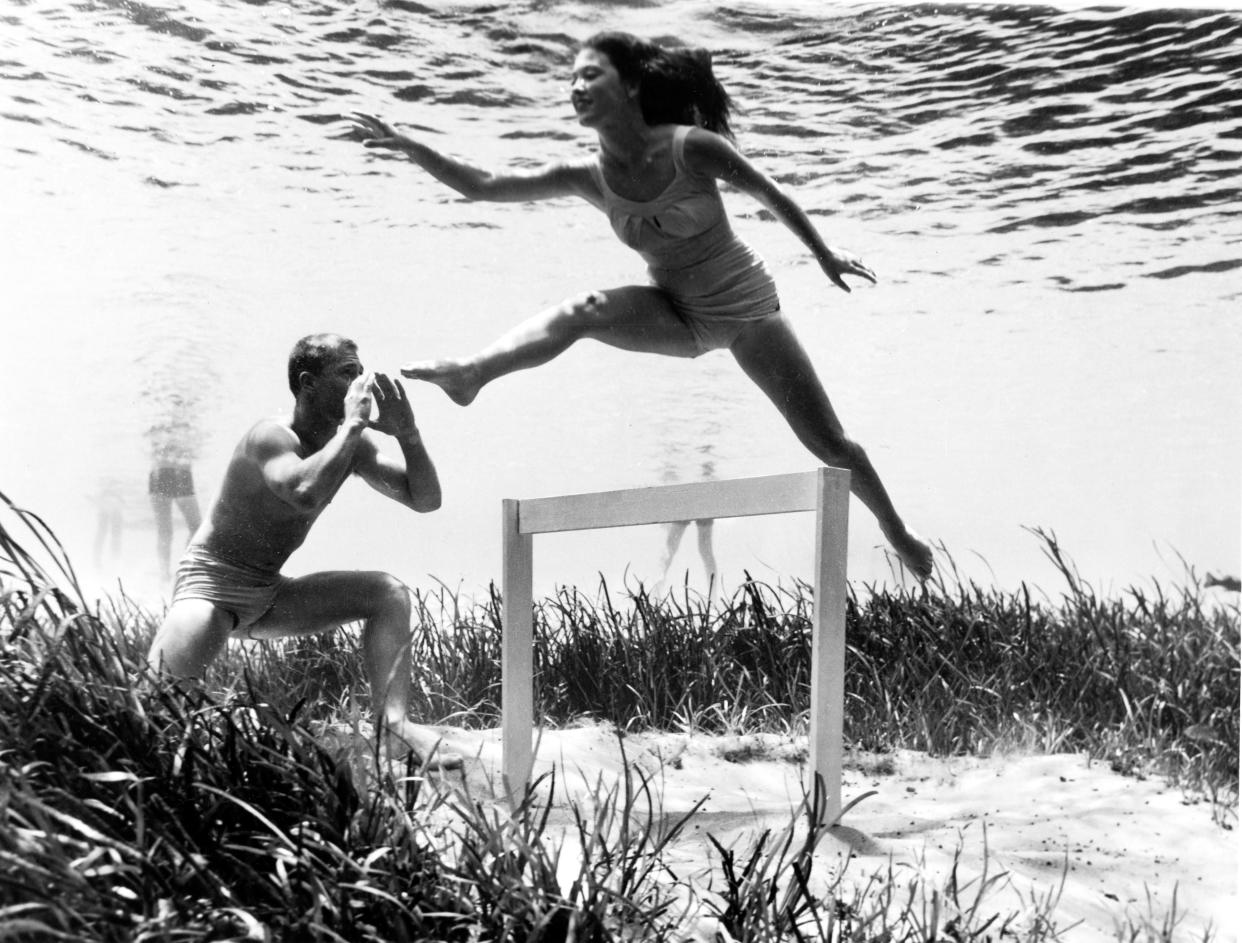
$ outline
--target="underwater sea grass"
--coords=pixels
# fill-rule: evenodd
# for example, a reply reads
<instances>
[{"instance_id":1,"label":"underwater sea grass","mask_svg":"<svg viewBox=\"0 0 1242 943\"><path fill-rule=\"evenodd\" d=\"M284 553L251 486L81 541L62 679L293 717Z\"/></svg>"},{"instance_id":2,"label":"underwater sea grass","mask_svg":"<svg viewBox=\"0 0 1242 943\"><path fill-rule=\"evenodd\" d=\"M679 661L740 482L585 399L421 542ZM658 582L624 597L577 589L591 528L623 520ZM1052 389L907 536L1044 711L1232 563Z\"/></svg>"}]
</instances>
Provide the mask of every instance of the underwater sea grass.
<instances>
[{"instance_id":1,"label":"underwater sea grass","mask_svg":"<svg viewBox=\"0 0 1242 943\"><path fill-rule=\"evenodd\" d=\"M1237 602L1222 600L1193 580L1181 588L1132 588L1116 598L1099 595L1073 573L1052 533L1038 532L1047 552L1066 568L1066 589L1059 598L1042 597L1025 585L1015 592L945 581L924 590L873 588L851 593L847 606L846 737L867 752L912 749L939 755L1083 751L1128 773L1161 775L1192 790L1236 798L1238 781L1239 625ZM780 588L749 580L723 603L689 593L654 598L640 586L618 605L603 582L595 598L568 586L535 603L536 708L545 722L564 725L588 715L629 731L687 729L710 733L806 733L812 597L804 583ZM494 592L486 603L471 607L456 598L418 596L423 627L415 633L415 665L435 665L416 677L425 718L460 704L457 722L493 726L499 721L499 606ZM460 679L456 691L445 691L445 678Z\"/></svg>"},{"instance_id":2,"label":"underwater sea grass","mask_svg":"<svg viewBox=\"0 0 1242 943\"><path fill-rule=\"evenodd\" d=\"M38 552L30 554L0 522L0 927L6 940L589 940L686 938L690 911L662 855L685 822L667 823L646 775L632 770L619 785L600 784L590 808L573 806L568 833L548 829L554 783L543 800L533 790L516 811L433 788L412 765L394 771L360 748L345 752L324 746L323 727L356 725L364 690L355 632L231 649L202 684L168 683L147 676L143 658L158 617L123 597L95 604L84 598L66 554L36 515L7 506ZM1101 598L1077 581L1067 564L1068 591L1058 600L944 584L920 592L871 590L850 600L846 736L871 750L909 747L942 753L1078 749L1106 758L1124 773L1162 775L1209 794L1237 817L1237 607L1211 603L1199 587ZM548 722L567 723L591 715L624 730L651 728L796 734L805 728L810 595L800 583L784 589L749 581L722 604L694 596L653 598L639 587L617 601L602 583L597 599L569 587L536 604L536 669L539 710ZM720 873L697 897L722 939L1055 939L1054 900L1036 901L1021 918L991 910L990 891L999 876L937 887L891 870L848 888L812 858L823 828L814 814L779 835L759 835L749 849L718 849ZM499 599L468 604L442 587L416 595L414 715L428 721L491 727L499 719ZM1129 925L1125 939L1173 939L1171 916L1158 914L1148 926ZM564 844L577 844L578 866L565 871Z\"/></svg>"},{"instance_id":3,"label":"underwater sea grass","mask_svg":"<svg viewBox=\"0 0 1242 943\"><path fill-rule=\"evenodd\" d=\"M556 853L542 838L547 815L532 791L516 811L496 809L430 788L415 763L397 769L372 757L327 748L305 722L302 699L288 708L268 701L249 665L230 691L149 676L143 659L155 620L129 604L89 608L68 567L60 567L59 581L0 523L0 873L0 937L7 940L522 940L561 939L578 929L641 922L647 939L666 939L678 920L650 873L591 863L590 878L564 893L554 881ZM603 858L620 862L650 858L646 835L605 836ZM8 511L47 548L60 549L38 517L8 504ZM260 659L258 676L276 668Z\"/></svg>"},{"instance_id":4,"label":"underwater sea grass","mask_svg":"<svg viewBox=\"0 0 1242 943\"><path fill-rule=\"evenodd\" d=\"M244 938L257 924L279 928L282 938L362 938L358 929L375 924L389 933L445 923L438 900L411 901L407 890L440 867L414 835L402 833L381 793L362 816L364 799L338 764L285 714L252 695L216 699L199 686L164 684L145 676L143 658L151 620L108 621L86 605L67 568L59 575L75 589L64 592L4 528L3 638L0 653L0 815L0 898L5 904L6 935L26 932L30 938L92 940ZM36 517L13 509L35 534L51 538ZM371 859L381 834L388 851L380 868Z\"/></svg>"},{"instance_id":5,"label":"underwater sea grass","mask_svg":"<svg viewBox=\"0 0 1242 943\"><path fill-rule=\"evenodd\" d=\"M911 748L937 755L986 755L999 752L1083 752L1135 775L1160 775L1191 790L1230 801L1238 796L1239 614L1236 598L1205 588L1192 572L1181 587L1132 587L1113 597L1098 593L1075 573L1053 534L1036 530L1035 536L1065 575L1065 588L1054 598L1024 585L1014 592L947 578L922 589L851 587L846 614L845 733L848 742L869 753ZM618 598L602 580L595 594L564 586L534 603L535 708L542 722L563 726L589 716L625 731L686 730L717 734L765 733L806 734L813 594L803 582L777 587L748 578L730 597L702 596L687 590L655 597L640 585ZM499 725L501 605L494 585L482 601L467 600L441 586L414 592L412 714L422 720L478 728ZM216 667L215 683L227 687L246 675L289 710L296 704L316 719L340 714L344 701L364 686L356 632L348 627L334 634L236 649Z\"/></svg>"},{"instance_id":6,"label":"underwater sea grass","mask_svg":"<svg viewBox=\"0 0 1242 943\"><path fill-rule=\"evenodd\" d=\"M852 600L848 615L851 665L847 682L847 723L859 742L874 748L896 745L941 754L982 754L1007 750L1044 753L1083 751L1131 774L1160 774L1195 791L1238 797L1239 619L1238 604L1217 601L1194 579L1177 589L1132 587L1116 598L1101 596L1077 575L1052 533L1035 530L1049 557L1060 567L1068 586L1059 599L1039 599L1029 586L1010 593L966 584L919 595L873 592L863 606Z\"/></svg>"}]
</instances>

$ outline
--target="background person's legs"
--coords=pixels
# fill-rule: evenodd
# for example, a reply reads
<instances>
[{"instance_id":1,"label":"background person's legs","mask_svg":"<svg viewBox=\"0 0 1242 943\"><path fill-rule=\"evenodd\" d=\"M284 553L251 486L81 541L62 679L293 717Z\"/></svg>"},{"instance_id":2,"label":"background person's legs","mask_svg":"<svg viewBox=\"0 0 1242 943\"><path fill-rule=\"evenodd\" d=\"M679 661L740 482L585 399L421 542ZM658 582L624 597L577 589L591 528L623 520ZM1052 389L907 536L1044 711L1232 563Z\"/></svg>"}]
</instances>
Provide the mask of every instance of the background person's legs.
<instances>
[{"instance_id":1,"label":"background person's legs","mask_svg":"<svg viewBox=\"0 0 1242 943\"><path fill-rule=\"evenodd\" d=\"M654 588L655 592L660 593L665 589L669 571L685 532L689 525L689 521L669 522L663 526L665 533L665 539L660 561L660 577Z\"/></svg>"},{"instance_id":2,"label":"background person's legs","mask_svg":"<svg viewBox=\"0 0 1242 943\"><path fill-rule=\"evenodd\" d=\"M178 508L187 527L186 544L191 539L201 524L201 514L198 500L194 494L189 494L175 499Z\"/></svg>"},{"instance_id":3,"label":"background person's legs","mask_svg":"<svg viewBox=\"0 0 1242 943\"><path fill-rule=\"evenodd\" d=\"M150 499L156 526L157 562L161 579L169 580L171 573L172 515L171 511L172 499L163 493L150 493Z\"/></svg>"},{"instance_id":4,"label":"background person's legs","mask_svg":"<svg viewBox=\"0 0 1242 943\"><path fill-rule=\"evenodd\" d=\"M664 524L665 539L660 561L660 576L653 588L655 595L663 594L667 589L668 574L685 533L690 525L691 521L680 521ZM709 586L714 583L717 573L717 565L714 553L713 540L714 519L704 519L694 521L696 528L697 548Z\"/></svg>"},{"instance_id":5,"label":"background person's legs","mask_svg":"<svg viewBox=\"0 0 1242 943\"><path fill-rule=\"evenodd\" d=\"M713 541L714 519L709 519L696 520L698 551L706 573L709 583L714 582L718 571L714 551Z\"/></svg>"}]
</instances>

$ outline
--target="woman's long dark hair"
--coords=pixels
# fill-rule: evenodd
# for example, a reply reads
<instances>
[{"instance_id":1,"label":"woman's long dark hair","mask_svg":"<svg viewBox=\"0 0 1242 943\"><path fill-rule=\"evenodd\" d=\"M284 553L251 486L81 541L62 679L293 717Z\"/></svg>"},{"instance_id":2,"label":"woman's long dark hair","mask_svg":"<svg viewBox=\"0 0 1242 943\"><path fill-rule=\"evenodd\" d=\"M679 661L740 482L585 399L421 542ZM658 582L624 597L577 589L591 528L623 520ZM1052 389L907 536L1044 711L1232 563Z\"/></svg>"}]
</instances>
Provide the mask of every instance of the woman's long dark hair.
<instances>
[{"instance_id":1,"label":"woman's long dark hair","mask_svg":"<svg viewBox=\"0 0 1242 943\"><path fill-rule=\"evenodd\" d=\"M583 45L607 56L624 82L639 86L639 106L648 125L669 123L699 126L732 139L729 121L733 106L729 95L713 73L711 55L706 49L674 48L665 49L654 43L625 32L607 31L591 36Z\"/></svg>"}]
</instances>

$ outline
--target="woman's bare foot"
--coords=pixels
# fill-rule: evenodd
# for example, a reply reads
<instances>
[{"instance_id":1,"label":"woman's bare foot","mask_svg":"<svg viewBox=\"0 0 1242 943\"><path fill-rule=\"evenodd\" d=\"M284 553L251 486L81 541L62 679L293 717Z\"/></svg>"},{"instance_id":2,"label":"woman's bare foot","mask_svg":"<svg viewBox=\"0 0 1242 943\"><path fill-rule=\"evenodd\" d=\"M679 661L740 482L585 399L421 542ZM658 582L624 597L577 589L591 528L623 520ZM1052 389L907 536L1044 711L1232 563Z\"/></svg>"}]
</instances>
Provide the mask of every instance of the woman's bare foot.
<instances>
[{"instance_id":1,"label":"woman's bare foot","mask_svg":"<svg viewBox=\"0 0 1242 943\"><path fill-rule=\"evenodd\" d=\"M426 381L440 386L449 397L457 404L463 406L469 405L476 397L482 385L478 377L478 369L472 365L454 360L410 362L401 367L400 372L404 377Z\"/></svg>"},{"instance_id":2,"label":"woman's bare foot","mask_svg":"<svg viewBox=\"0 0 1242 943\"><path fill-rule=\"evenodd\" d=\"M926 581L933 573L934 559L932 547L912 532L904 529L900 534L889 536L890 543L904 566L920 581Z\"/></svg>"},{"instance_id":3,"label":"woman's bare foot","mask_svg":"<svg viewBox=\"0 0 1242 943\"><path fill-rule=\"evenodd\" d=\"M462 755L452 752L447 752L441 748L441 738L428 728L404 720L399 722L386 724L382 743L390 757L402 757L408 754L413 754L425 768L436 770L452 770L461 769L464 761Z\"/></svg>"}]
</instances>

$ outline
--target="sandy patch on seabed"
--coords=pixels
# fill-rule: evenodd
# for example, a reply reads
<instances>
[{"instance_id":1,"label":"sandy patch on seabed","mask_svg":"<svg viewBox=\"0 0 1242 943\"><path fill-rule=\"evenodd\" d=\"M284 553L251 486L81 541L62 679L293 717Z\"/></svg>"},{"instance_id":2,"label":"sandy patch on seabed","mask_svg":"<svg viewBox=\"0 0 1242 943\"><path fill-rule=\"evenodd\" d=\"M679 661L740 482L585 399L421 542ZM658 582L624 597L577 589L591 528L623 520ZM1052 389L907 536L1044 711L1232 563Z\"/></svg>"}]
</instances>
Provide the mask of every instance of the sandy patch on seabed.
<instances>
[{"instance_id":1,"label":"sandy patch on seabed","mask_svg":"<svg viewBox=\"0 0 1242 943\"><path fill-rule=\"evenodd\" d=\"M988 875L1007 873L983 909L1003 915L1028 912L1032 901L1060 893L1052 919L1073 941L1113 940L1128 914L1160 922L1176 900L1179 939L1200 939L1209 924L1221 943L1238 940L1239 832L1213 823L1211 804L1191 799L1160 781L1122 776L1080 754L939 759L905 751L886 757L847 757L842 802L875 791L851 810L816 853L835 869L848 857L846 879L860 885L868 875L894 868L903 883L917 870L942 888L957 856L959 885L982 873L986 853ZM588 806L598 784L613 785L627 765L648 775L665 817L675 819L706 799L664 858L681 879L704 885L713 871L719 887L718 854L706 837L710 835L741 858L764 829L785 830L801 800L804 771L796 745L776 737L715 737L641 733L619 740L611 727L593 725L541 732L534 776L554 771L556 807L563 810L571 799ZM465 771L435 777L480 799L499 796L500 731L475 732L439 727L446 747L468 756ZM572 835L565 838L562 867L570 878L576 869ZM553 818L553 829L570 823L566 816Z\"/></svg>"}]
</instances>

